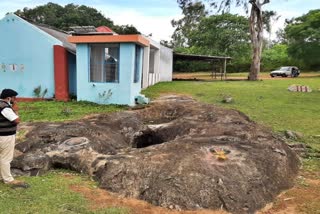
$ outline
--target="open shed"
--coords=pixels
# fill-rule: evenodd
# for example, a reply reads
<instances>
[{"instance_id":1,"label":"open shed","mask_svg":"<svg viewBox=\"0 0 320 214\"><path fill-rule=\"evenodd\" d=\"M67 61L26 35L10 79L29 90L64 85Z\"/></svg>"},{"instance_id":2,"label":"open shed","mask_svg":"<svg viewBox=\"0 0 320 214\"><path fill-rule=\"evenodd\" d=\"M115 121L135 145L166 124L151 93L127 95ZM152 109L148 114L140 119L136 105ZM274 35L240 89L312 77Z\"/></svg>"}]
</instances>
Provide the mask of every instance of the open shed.
<instances>
[{"instance_id":1,"label":"open shed","mask_svg":"<svg viewBox=\"0 0 320 214\"><path fill-rule=\"evenodd\" d=\"M227 69L227 63L229 60L230 62L232 58L231 57L221 56L200 55L188 54L177 53L173 53L173 61L202 61L211 62L212 64L212 77L213 77L217 78L217 74L220 75L221 79L226 79Z\"/></svg>"}]
</instances>

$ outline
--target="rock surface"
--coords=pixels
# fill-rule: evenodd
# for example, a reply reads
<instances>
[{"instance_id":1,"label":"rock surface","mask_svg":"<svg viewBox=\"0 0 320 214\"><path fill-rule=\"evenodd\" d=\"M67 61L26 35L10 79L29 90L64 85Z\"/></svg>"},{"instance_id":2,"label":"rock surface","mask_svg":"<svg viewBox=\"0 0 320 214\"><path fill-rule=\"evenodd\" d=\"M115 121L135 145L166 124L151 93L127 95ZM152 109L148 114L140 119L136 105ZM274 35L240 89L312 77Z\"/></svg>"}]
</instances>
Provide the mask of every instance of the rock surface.
<instances>
[{"instance_id":1,"label":"rock surface","mask_svg":"<svg viewBox=\"0 0 320 214\"><path fill-rule=\"evenodd\" d=\"M282 191L291 187L299 167L299 160L297 156L284 142L273 135L271 131L253 122L246 115L234 110L228 110L211 105L203 104L197 102L188 97L166 96L154 102L145 109L96 116L78 121L61 123L43 123L29 124L34 127L27 135L26 140L15 147L20 151L20 155L14 159L12 166L18 171L32 175L54 168L66 168L89 174L98 181L101 187L124 196L145 200L153 204L173 209L218 209L222 208L233 213L252 213L270 202Z\"/></svg>"}]
</instances>

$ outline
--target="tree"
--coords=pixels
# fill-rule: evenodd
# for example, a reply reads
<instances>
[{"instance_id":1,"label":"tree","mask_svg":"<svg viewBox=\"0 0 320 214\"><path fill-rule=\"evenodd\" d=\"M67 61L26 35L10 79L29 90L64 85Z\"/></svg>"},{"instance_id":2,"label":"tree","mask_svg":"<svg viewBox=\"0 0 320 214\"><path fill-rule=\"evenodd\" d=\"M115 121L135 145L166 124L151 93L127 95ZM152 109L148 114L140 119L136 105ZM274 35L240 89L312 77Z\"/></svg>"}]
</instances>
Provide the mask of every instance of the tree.
<instances>
[{"instance_id":1,"label":"tree","mask_svg":"<svg viewBox=\"0 0 320 214\"><path fill-rule=\"evenodd\" d=\"M69 4L65 5L64 7L54 3L49 2L47 4L33 8L34 9L25 8L22 10L18 10L14 13L19 16L23 17L36 23L44 24L63 30L68 30L72 26L85 26L92 25L97 27L105 25L113 29L120 34L139 34L138 30L132 25L123 25L121 26L115 25L111 19L105 17L102 13L98 11L94 8L83 5Z\"/></svg>"},{"instance_id":2,"label":"tree","mask_svg":"<svg viewBox=\"0 0 320 214\"><path fill-rule=\"evenodd\" d=\"M132 25L114 25L114 27L112 29L119 34L140 34L140 32Z\"/></svg>"},{"instance_id":3,"label":"tree","mask_svg":"<svg viewBox=\"0 0 320 214\"><path fill-rule=\"evenodd\" d=\"M182 13L184 17L178 20L172 20L171 25L176 28L175 29L175 30L172 37L174 47L179 48L184 47L188 47L189 43L188 38L189 38L191 33L197 26L201 19L207 15L207 13L205 9L205 5L200 2L194 2L196 3L184 1L186 2L183 2L181 0L180 5L181 10L182 8Z\"/></svg>"},{"instance_id":4,"label":"tree","mask_svg":"<svg viewBox=\"0 0 320 214\"><path fill-rule=\"evenodd\" d=\"M198 2L190 2L180 7L184 7L183 12L184 17L179 20L175 20L171 23L177 23L176 28L172 37L173 41L170 45L173 45L176 52L179 52L192 54L215 55L222 55L231 56L233 59L229 67L234 70L241 71L246 71L249 69L250 61L250 40L248 19L246 17L227 13L219 15L209 15L204 5ZM210 65L206 62L201 62L197 63L193 62L194 66L186 62L182 62L174 69L186 70L194 70L198 68L202 70L212 69L212 65ZM189 64L186 67L185 64ZM168 42L165 44L169 45Z\"/></svg>"},{"instance_id":5,"label":"tree","mask_svg":"<svg viewBox=\"0 0 320 214\"><path fill-rule=\"evenodd\" d=\"M273 11L263 11L263 17L264 29L268 32L269 36L268 42L270 46L271 44L271 38L272 30L272 26L274 22L278 21L278 20L281 16L282 15L278 15L277 12Z\"/></svg>"},{"instance_id":6,"label":"tree","mask_svg":"<svg viewBox=\"0 0 320 214\"><path fill-rule=\"evenodd\" d=\"M288 22L288 24L285 29L286 37L288 41L288 51L289 55L294 59L299 62L299 61L303 63L307 68L312 69L319 69L320 67L320 22L320 10L319 9L315 10L311 10L306 14L300 17L294 19Z\"/></svg>"},{"instance_id":7,"label":"tree","mask_svg":"<svg viewBox=\"0 0 320 214\"><path fill-rule=\"evenodd\" d=\"M263 50L262 57L262 68L264 71L268 71L273 70L282 66L291 64L291 61L288 55L287 48L288 50L288 46L285 44L276 44L270 48L266 49Z\"/></svg>"},{"instance_id":8,"label":"tree","mask_svg":"<svg viewBox=\"0 0 320 214\"><path fill-rule=\"evenodd\" d=\"M214 15L202 18L197 27L190 35L189 40L190 48L190 52L195 54L214 55L221 55L230 56L234 59L232 63L235 64L247 64L248 60L250 57L250 44L249 25L246 17L226 13L221 15Z\"/></svg>"},{"instance_id":9,"label":"tree","mask_svg":"<svg viewBox=\"0 0 320 214\"><path fill-rule=\"evenodd\" d=\"M263 21L262 6L270 2L270 0L208 0L210 3L210 5L216 8L218 7L218 10L224 12L225 10L229 11L231 6L231 5L235 4L237 6L244 6L244 8L248 9L248 5L251 4L251 8L249 20L250 26L250 33L253 53L252 55L252 59L249 76L248 77L249 80L257 80L260 72L261 55L262 51L263 39ZM177 0L180 7L184 7L192 2L192 0Z\"/></svg>"}]
</instances>

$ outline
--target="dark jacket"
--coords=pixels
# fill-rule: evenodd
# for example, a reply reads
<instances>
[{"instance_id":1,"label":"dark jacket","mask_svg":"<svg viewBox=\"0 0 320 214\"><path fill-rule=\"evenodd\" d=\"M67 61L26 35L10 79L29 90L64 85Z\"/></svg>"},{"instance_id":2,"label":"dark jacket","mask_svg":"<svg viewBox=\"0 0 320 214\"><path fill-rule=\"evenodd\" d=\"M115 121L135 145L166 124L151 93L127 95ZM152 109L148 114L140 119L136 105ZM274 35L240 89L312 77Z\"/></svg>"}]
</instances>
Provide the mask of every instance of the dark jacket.
<instances>
[{"instance_id":1,"label":"dark jacket","mask_svg":"<svg viewBox=\"0 0 320 214\"><path fill-rule=\"evenodd\" d=\"M16 134L17 126L18 125L14 122L9 121L8 119L1 114L2 110L6 108L12 108L7 102L0 100L0 136L7 136Z\"/></svg>"}]
</instances>

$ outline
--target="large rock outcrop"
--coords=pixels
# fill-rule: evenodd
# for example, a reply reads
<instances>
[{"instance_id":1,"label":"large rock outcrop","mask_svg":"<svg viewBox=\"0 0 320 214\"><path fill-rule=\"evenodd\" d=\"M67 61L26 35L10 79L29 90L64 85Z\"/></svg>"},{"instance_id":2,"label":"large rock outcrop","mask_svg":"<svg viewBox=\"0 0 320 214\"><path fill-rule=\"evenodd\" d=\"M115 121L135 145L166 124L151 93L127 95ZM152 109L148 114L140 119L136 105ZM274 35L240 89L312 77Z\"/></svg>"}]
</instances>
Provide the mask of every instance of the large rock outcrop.
<instances>
[{"instance_id":1,"label":"large rock outcrop","mask_svg":"<svg viewBox=\"0 0 320 214\"><path fill-rule=\"evenodd\" d=\"M297 155L281 140L274 136L270 130L253 122L246 116L238 111L225 109L211 105L199 103L187 97L168 96L160 99L144 109L96 116L78 121L61 123L44 123L30 124L34 127L28 134L26 140L18 144L16 148L22 153L14 159L13 166L17 171L34 175L52 168L62 167L89 174L97 180L102 188L115 192L127 197L132 197L145 200L155 205L178 209L218 209L222 208L233 213L252 213L273 200L275 196L283 190L291 187L298 170L299 161Z\"/></svg>"}]
</instances>

